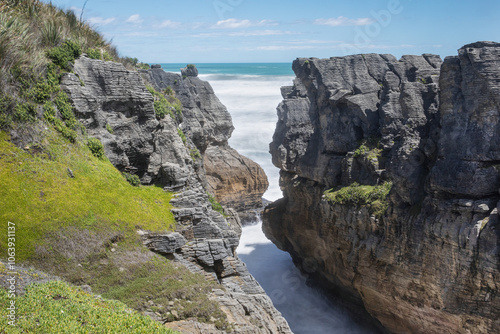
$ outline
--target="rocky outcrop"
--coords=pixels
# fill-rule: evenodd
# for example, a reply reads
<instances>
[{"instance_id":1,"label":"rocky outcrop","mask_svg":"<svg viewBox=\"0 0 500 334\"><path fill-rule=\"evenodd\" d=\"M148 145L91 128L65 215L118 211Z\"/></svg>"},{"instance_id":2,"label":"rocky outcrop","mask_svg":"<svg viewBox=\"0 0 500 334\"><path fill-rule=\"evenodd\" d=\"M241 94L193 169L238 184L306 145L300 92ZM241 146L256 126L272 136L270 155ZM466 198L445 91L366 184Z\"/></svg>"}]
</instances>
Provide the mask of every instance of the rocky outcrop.
<instances>
[{"instance_id":1,"label":"rocky outcrop","mask_svg":"<svg viewBox=\"0 0 500 334\"><path fill-rule=\"evenodd\" d=\"M152 95L147 90L139 73L128 71L120 64L82 58L75 61L74 72L64 75L61 86L68 94L75 108L75 113L86 128L89 135L101 140L108 158L119 170L132 172L139 175L143 184L156 184L177 192L171 203L177 224L175 233L159 235L142 232L144 243L150 250L186 265L191 271L200 273L220 283L221 288L212 292L211 298L218 301L236 333L291 333L287 323L235 253L241 231L239 219L232 209L227 209L228 219L213 210L203 184L203 165L197 164L179 135L177 122L168 115L160 121L156 119ZM215 142L225 143L232 130L230 115L202 114L188 122L192 116L190 107L183 110L185 124L194 124L192 128L186 127L190 132L192 142L199 141L200 148ZM208 95L211 90L207 83L193 81L192 86L183 81L187 94L192 91L205 91ZM213 100L204 102L208 111ZM208 326L196 323L191 328ZM214 333L225 332L214 328ZM210 119L213 123L205 122Z\"/></svg>"},{"instance_id":2,"label":"rocky outcrop","mask_svg":"<svg viewBox=\"0 0 500 334\"><path fill-rule=\"evenodd\" d=\"M404 56L399 60L389 55L360 55L326 59L298 59L292 64L297 77L293 87L282 88L284 100L278 108L279 119L271 147L274 164L281 169L281 185L285 197L267 207L264 216L264 231L279 247L289 252L300 267L327 287L361 305L391 333L492 333L500 328L499 278L500 274L500 228L498 214L500 180L499 167L500 43L482 42L464 46L457 57L447 57L442 64L438 55ZM392 187L386 200L370 200L367 194L381 184ZM341 192L345 197L334 197Z\"/></svg>"},{"instance_id":3,"label":"rocky outcrop","mask_svg":"<svg viewBox=\"0 0 500 334\"><path fill-rule=\"evenodd\" d=\"M231 117L225 106L219 101L209 83L201 80L197 77L198 71L194 65L189 65L182 70L182 76L178 74L165 72L160 67L154 66L149 70L140 71L144 78L160 91L170 88L174 91L177 98L182 102L183 110L183 119L180 127L203 157L201 166L196 169L206 188L221 204L236 209L242 218L250 216L251 221L254 217L253 211L262 207L262 196L267 189L268 183L267 177L261 167L251 160L241 155L229 146L228 141L234 128L232 124Z\"/></svg>"}]
</instances>

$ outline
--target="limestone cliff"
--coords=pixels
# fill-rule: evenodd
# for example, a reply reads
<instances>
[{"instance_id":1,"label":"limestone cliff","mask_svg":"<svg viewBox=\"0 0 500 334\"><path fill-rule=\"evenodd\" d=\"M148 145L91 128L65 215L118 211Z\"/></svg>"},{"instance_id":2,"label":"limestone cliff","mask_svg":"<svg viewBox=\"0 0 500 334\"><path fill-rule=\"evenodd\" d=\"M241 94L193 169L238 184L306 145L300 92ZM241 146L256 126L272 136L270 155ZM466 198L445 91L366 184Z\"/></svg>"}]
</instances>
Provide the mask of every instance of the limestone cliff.
<instances>
[{"instance_id":1,"label":"limestone cliff","mask_svg":"<svg viewBox=\"0 0 500 334\"><path fill-rule=\"evenodd\" d=\"M283 101L278 108L279 119L271 147L274 164L281 169L281 185L285 197L270 205L264 212L264 231L277 245L291 254L295 262L305 271L324 282L325 286L360 304L391 333L493 333L500 329L500 228L498 214L500 179L499 171L500 133L500 43L479 42L460 48L458 57L448 57L443 61L434 55L404 56L399 60L389 55L368 54L326 59L298 59L292 64L297 77L293 87L282 88ZM391 188L386 200L376 197L381 185Z\"/></svg>"},{"instance_id":2,"label":"limestone cliff","mask_svg":"<svg viewBox=\"0 0 500 334\"><path fill-rule=\"evenodd\" d=\"M121 64L90 59L83 56L75 61L74 72L65 74L60 85L68 94L75 108L75 113L90 135L102 140L107 158L119 169L139 175L143 184L156 184L178 193L172 202L177 223L176 232L160 235L142 232L144 243L149 249L186 265L190 270L204 274L209 279L219 282L221 288L213 292L211 297L220 303L236 333L291 333L287 323L235 253L241 231L239 219L232 209L228 209L228 219L213 210L203 185L203 167L193 159L180 134L176 120L169 116L156 120L153 97L146 88L141 75L137 72L126 70ZM232 124L228 113L218 115L210 106L216 99L208 84L196 79L185 79L178 77L186 95L178 94L183 104L183 121L180 125L189 133L189 140L205 151L215 143L225 143L232 130ZM186 324L176 324L180 328L203 328L201 332L220 333L216 329L193 321ZM192 100L196 94L200 100ZM193 112L194 107L202 108Z\"/></svg>"},{"instance_id":3,"label":"limestone cliff","mask_svg":"<svg viewBox=\"0 0 500 334\"><path fill-rule=\"evenodd\" d=\"M198 72L194 64L182 69L182 75L163 71L159 65L153 65L151 69L140 72L144 78L158 90L172 89L183 104L183 119L180 127L202 155L201 165L196 170L207 189L221 204L235 209L242 219L253 219L253 211L262 207L262 197L268 186L267 176L258 164L240 154L229 146L228 141L234 128L232 124L231 117L226 108L219 100L208 82L203 81L198 78Z\"/></svg>"}]
</instances>

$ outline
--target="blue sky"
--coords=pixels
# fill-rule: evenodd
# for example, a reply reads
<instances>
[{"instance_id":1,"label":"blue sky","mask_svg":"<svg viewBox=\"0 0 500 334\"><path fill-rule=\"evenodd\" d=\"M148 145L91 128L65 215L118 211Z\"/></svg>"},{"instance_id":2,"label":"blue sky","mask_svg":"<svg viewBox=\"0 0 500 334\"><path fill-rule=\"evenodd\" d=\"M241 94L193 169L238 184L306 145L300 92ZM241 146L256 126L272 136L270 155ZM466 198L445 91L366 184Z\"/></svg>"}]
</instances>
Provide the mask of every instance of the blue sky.
<instances>
[{"instance_id":1,"label":"blue sky","mask_svg":"<svg viewBox=\"0 0 500 334\"><path fill-rule=\"evenodd\" d=\"M144 62L155 63L260 62L289 62L298 57L327 57L361 53L391 53L398 57L404 54L434 53L443 56L456 55L456 50L465 44L481 40L491 40L500 42L500 0L352 0L310 0L306 1L240 0L164 0L160 1L142 0L88 0L82 16L118 48L121 55L135 57ZM86 0L52 0L53 4L63 8L72 8L79 16Z\"/></svg>"}]
</instances>

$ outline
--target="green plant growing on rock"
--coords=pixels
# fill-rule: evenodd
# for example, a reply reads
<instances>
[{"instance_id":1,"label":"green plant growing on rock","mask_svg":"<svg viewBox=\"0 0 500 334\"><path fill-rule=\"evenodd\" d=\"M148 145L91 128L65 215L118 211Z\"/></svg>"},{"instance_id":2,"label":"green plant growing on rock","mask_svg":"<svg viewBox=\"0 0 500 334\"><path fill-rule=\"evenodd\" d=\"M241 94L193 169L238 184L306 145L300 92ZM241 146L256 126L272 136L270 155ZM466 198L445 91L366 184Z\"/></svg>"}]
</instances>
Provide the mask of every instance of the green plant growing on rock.
<instances>
[{"instance_id":1,"label":"green plant growing on rock","mask_svg":"<svg viewBox=\"0 0 500 334\"><path fill-rule=\"evenodd\" d=\"M55 64L64 69L68 69L68 63L73 61L80 56L81 52L82 52L80 44L74 41L66 40L61 46L53 48L47 51L47 57L51 59Z\"/></svg>"},{"instance_id":2,"label":"green plant growing on rock","mask_svg":"<svg viewBox=\"0 0 500 334\"><path fill-rule=\"evenodd\" d=\"M113 130L110 124L108 122L106 125L106 130L111 134L113 134Z\"/></svg>"},{"instance_id":3,"label":"green plant growing on rock","mask_svg":"<svg viewBox=\"0 0 500 334\"><path fill-rule=\"evenodd\" d=\"M134 174L127 173L123 173L123 175L127 181L128 182L133 186L139 186L141 183L139 176L138 176Z\"/></svg>"},{"instance_id":4,"label":"green plant growing on rock","mask_svg":"<svg viewBox=\"0 0 500 334\"><path fill-rule=\"evenodd\" d=\"M87 55L90 59L94 59L99 60L101 59L101 54L100 50L91 48L89 48L86 53L87 53Z\"/></svg>"},{"instance_id":5,"label":"green plant growing on rock","mask_svg":"<svg viewBox=\"0 0 500 334\"><path fill-rule=\"evenodd\" d=\"M362 140L359 147L354 151L353 156L355 158L364 156L368 158L369 159L375 159L379 157L382 151L380 147L380 139L376 137L370 137L367 139Z\"/></svg>"},{"instance_id":6,"label":"green plant growing on rock","mask_svg":"<svg viewBox=\"0 0 500 334\"><path fill-rule=\"evenodd\" d=\"M24 122L34 122L37 118L37 105L31 102L26 102L22 103L18 103L14 109L14 118L19 121Z\"/></svg>"},{"instance_id":7,"label":"green plant growing on rock","mask_svg":"<svg viewBox=\"0 0 500 334\"><path fill-rule=\"evenodd\" d=\"M193 161L197 161L195 160L200 159L202 158L201 154L197 148L190 148L190 155Z\"/></svg>"},{"instance_id":8,"label":"green plant growing on rock","mask_svg":"<svg viewBox=\"0 0 500 334\"><path fill-rule=\"evenodd\" d=\"M180 119L182 116L182 106L179 100L173 95L173 90L169 91L167 90L163 93L156 91L152 86L148 85L146 87L149 92L153 95L154 101L154 106L156 117L159 120L163 118L168 114L172 119L176 119L176 114Z\"/></svg>"},{"instance_id":9,"label":"green plant growing on rock","mask_svg":"<svg viewBox=\"0 0 500 334\"><path fill-rule=\"evenodd\" d=\"M371 211L374 215L379 217L383 215L388 207L389 204L387 198L392 187L392 182L388 181L380 185L373 186L365 185L361 185L355 182L349 186L341 188L337 190L329 189L324 194L326 199L335 204L362 206L369 206Z\"/></svg>"},{"instance_id":10,"label":"green plant growing on rock","mask_svg":"<svg viewBox=\"0 0 500 334\"><path fill-rule=\"evenodd\" d=\"M209 193L207 193L209 201L211 205L213 210L220 213L221 215L226 216L226 215L222 206L216 199L214 196Z\"/></svg>"},{"instance_id":11,"label":"green plant growing on rock","mask_svg":"<svg viewBox=\"0 0 500 334\"><path fill-rule=\"evenodd\" d=\"M99 139L91 137L92 138L89 138L87 142L87 146L91 152L96 158L100 159L104 159L105 155L104 154L104 149L103 145L100 141Z\"/></svg>"},{"instance_id":12,"label":"green plant growing on rock","mask_svg":"<svg viewBox=\"0 0 500 334\"><path fill-rule=\"evenodd\" d=\"M186 144L187 140L187 139L183 131L181 130L183 129L178 128L177 129L179 136L184 144Z\"/></svg>"}]
</instances>

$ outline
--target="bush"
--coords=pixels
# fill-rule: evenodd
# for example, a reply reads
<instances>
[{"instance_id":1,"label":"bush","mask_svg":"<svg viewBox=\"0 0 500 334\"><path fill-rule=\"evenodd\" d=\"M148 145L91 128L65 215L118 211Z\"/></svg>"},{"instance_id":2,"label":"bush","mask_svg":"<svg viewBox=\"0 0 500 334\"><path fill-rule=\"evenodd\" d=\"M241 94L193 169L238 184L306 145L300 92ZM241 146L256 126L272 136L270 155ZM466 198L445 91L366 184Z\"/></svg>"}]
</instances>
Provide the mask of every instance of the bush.
<instances>
[{"instance_id":1,"label":"bush","mask_svg":"<svg viewBox=\"0 0 500 334\"><path fill-rule=\"evenodd\" d=\"M134 174L127 173L123 173L124 176L127 181L133 186L138 186L141 184L141 180L140 180L139 176L138 176Z\"/></svg>"},{"instance_id":2,"label":"bush","mask_svg":"<svg viewBox=\"0 0 500 334\"><path fill-rule=\"evenodd\" d=\"M81 52L81 46L77 43L70 40L66 40L60 47L56 47L51 49L47 51L47 57L51 59L55 64L64 69L67 69L67 63L73 61L80 56Z\"/></svg>"},{"instance_id":3,"label":"bush","mask_svg":"<svg viewBox=\"0 0 500 334\"><path fill-rule=\"evenodd\" d=\"M36 120L37 114L37 105L33 103L29 102L24 102L26 103L20 103L15 106L14 111L14 116L16 120L23 122L33 122Z\"/></svg>"},{"instance_id":4,"label":"bush","mask_svg":"<svg viewBox=\"0 0 500 334\"><path fill-rule=\"evenodd\" d=\"M54 124L55 122L56 115L56 111L52 103L50 102L46 102L44 105L43 110L44 108L44 114L43 114L45 121L46 119L49 123Z\"/></svg>"},{"instance_id":5,"label":"bush","mask_svg":"<svg viewBox=\"0 0 500 334\"><path fill-rule=\"evenodd\" d=\"M165 95L161 93L156 91L153 87L148 85L146 87L149 92L153 95L154 101L154 106L156 117L159 120L163 118L167 115L171 115L171 118L175 119L174 112L175 108L174 107L165 96ZM175 100L175 103L181 103L175 97L169 97Z\"/></svg>"},{"instance_id":6,"label":"bush","mask_svg":"<svg viewBox=\"0 0 500 334\"><path fill-rule=\"evenodd\" d=\"M52 89L51 85L45 80L42 79L37 82L34 87L30 90L29 94L33 99L35 102L39 103L43 103L49 99L51 97Z\"/></svg>"},{"instance_id":7,"label":"bush","mask_svg":"<svg viewBox=\"0 0 500 334\"><path fill-rule=\"evenodd\" d=\"M73 130L67 127L65 123L58 118L54 118L54 126L57 131L62 134L63 137L69 140L71 141L69 142L75 143L77 138L77 133Z\"/></svg>"},{"instance_id":8,"label":"bush","mask_svg":"<svg viewBox=\"0 0 500 334\"><path fill-rule=\"evenodd\" d=\"M101 54L100 50L94 49L88 49L87 52L88 57L91 59L96 59L100 60L101 58Z\"/></svg>"},{"instance_id":9,"label":"bush","mask_svg":"<svg viewBox=\"0 0 500 334\"><path fill-rule=\"evenodd\" d=\"M87 145L93 155L99 159L103 159L105 155L104 153L104 149L103 145L100 141L99 139L90 137L92 138L88 138Z\"/></svg>"},{"instance_id":10,"label":"bush","mask_svg":"<svg viewBox=\"0 0 500 334\"><path fill-rule=\"evenodd\" d=\"M62 119L65 123L68 128L73 129L76 127L77 122L73 112L73 108L66 93L61 90L56 96L54 100L54 104L55 104L60 114Z\"/></svg>"}]
</instances>

